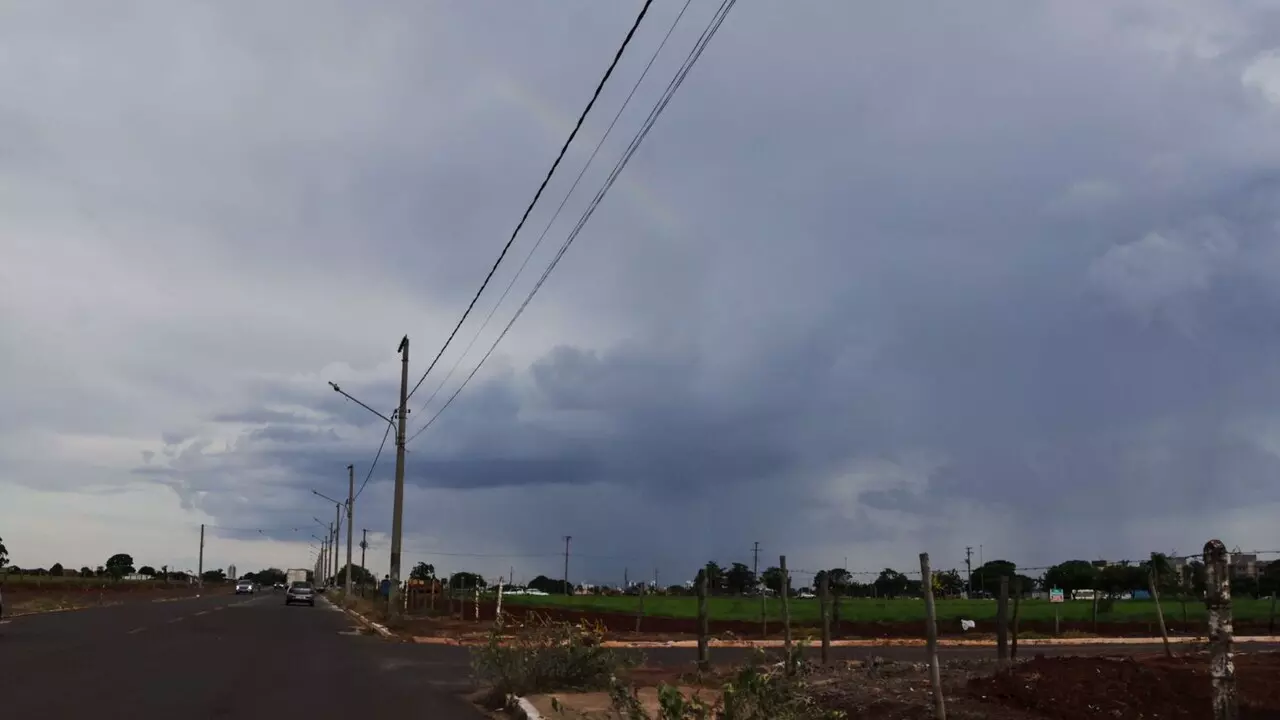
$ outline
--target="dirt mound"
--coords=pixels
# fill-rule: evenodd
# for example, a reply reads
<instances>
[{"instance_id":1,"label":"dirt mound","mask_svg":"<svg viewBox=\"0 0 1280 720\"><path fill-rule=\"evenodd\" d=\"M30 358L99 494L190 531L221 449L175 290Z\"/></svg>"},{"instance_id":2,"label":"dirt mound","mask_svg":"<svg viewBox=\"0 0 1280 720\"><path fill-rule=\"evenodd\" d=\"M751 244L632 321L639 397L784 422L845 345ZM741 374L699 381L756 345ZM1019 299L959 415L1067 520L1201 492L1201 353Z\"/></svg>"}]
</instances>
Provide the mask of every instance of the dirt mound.
<instances>
[{"instance_id":1,"label":"dirt mound","mask_svg":"<svg viewBox=\"0 0 1280 720\"><path fill-rule=\"evenodd\" d=\"M1118 720L1192 720L1211 716L1211 689L1206 656L1150 659L1087 657L1036 658L993 676L974 678L968 682L968 695L985 702L1028 710L1043 717L1064 720L1091 717L1114 718ZM1280 652L1236 655L1236 672L1242 720L1280 720L1280 664Z\"/></svg>"}]
</instances>

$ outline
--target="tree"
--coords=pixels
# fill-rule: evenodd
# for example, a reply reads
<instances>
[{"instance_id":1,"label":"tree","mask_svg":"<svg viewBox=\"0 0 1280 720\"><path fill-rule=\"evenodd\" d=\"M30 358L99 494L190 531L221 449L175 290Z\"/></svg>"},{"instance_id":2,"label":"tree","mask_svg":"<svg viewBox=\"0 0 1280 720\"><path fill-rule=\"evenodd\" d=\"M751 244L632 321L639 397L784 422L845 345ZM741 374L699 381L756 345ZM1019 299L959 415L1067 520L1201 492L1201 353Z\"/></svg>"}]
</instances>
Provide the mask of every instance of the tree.
<instances>
[{"instance_id":1,"label":"tree","mask_svg":"<svg viewBox=\"0 0 1280 720\"><path fill-rule=\"evenodd\" d=\"M48 569L51 576L60 577L64 574L64 568L61 563L56 563Z\"/></svg>"},{"instance_id":2,"label":"tree","mask_svg":"<svg viewBox=\"0 0 1280 720\"><path fill-rule=\"evenodd\" d=\"M81 578L90 578L94 576L94 571L87 567L83 567L79 570L79 574Z\"/></svg>"},{"instance_id":3,"label":"tree","mask_svg":"<svg viewBox=\"0 0 1280 720\"><path fill-rule=\"evenodd\" d=\"M97 577L103 577L107 574L107 570L102 566L98 566L94 571L94 575Z\"/></svg>"},{"instance_id":4,"label":"tree","mask_svg":"<svg viewBox=\"0 0 1280 720\"><path fill-rule=\"evenodd\" d=\"M988 593L995 594L999 592L1000 577L1009 577L1012 588L1012 581L1016 574L1016 565L1006 560L994 560L987 562L972 572L972 586L971 591L975 590Z\"/></svg>"},{"instance_id":5,"label":"tree","mask_svg":"<svg viewBox=\"0 0 1280 720\"><path fill-rule=\"evenodd\" d=\"M413 568L409 575L410 579L427 581L435 579L435 570L434 565L423 562L418 562ZM353 583L355 576L353 572Z\"/></svg>"},{"instance_id":6,"label":"tree","mask_svg":"<svg viewBox=\"0 0 1280 720\"><path fill-rule=\"evenodd\" d=\"M1259 575L1258 589L1261 594L1270 595L1274 595L1280 592L1280 561L1273 561L1268 563Z\"/></svg>"},{"instance_id":7,"label":"tree","mask_svg":"<svg viewBox=\"0 0 1280 720\"><path fill-rule=\"evenodd\" d=\"M549 578L543 575L539 575L529 582L528 588L555 595L561 595L565 594L565 585L563 580ZM452 579L450 582L452 587Z\"/></svg>"},{"instance_id":8,"label":"tree","mask_svg":"<svg viewBox=\"0 0 1280 720\"><path fill-rule=\"evenodd\" d=\"M756 585L755 575L746 564L734 562L725 575L725 582L728 593L742 595L754 589Z\"/></svg>"},{"instance_id":9,"label":"tree","mask_svg":"<svg viewBox=\"0 0 1280 720\"><path fill-rule=\"evenodd\" d=\"M144 566L138 569L138 574L153 578L157 575L155 568L148 566Z\"/></svg>"},{"instance_id":10,"label":"tree","mask_svg":"<svg viewBox=\"0 0 1280 720\"><path fill-rule=\"evenodd\" d=\"M846 594L853 581L851 573L844 568L834 568L826 572L829 579L829 586L834 594Z\"/></svg>"},{"instance_id":11,"label":"tree","mask_svg":"<svg viewBox=\"0 0 1280 720\"><path fill-rule=\"evenodd\" d=\"M1090 562L1083 560L1069 560L1049 568L1045 573L1043 581L1046 587L1062 589L1068 598L1073 591L1098 588L1099 573Z\"/></svg>"},{"instance_id":12,"label":"tree","mask_svg":"<svg viewBox=\"0 0 1280 720\"><path fill-rule=\"evenodd\" d=\"M761 576L763 582L766 587L776 593L780 594L783 592L784 580L784 576L782 570L778 567L769 567ZM788 592L790 589L790 578L787 578Z\"/></svg>"},{"instance_id":13,"label":"tree","mask_svg":"<svg viewBox=\"0 0 1280 720\"><path fill-rule=\"evenodd\" d=\"M105 564L106 572L116 579L119 579L135 571L132 558L129 554L123 553L119 553L110 557Z\"/></svg>"},{"instance_id":14,"label":"tree","mask_svg":"<svg viewBox=\"0 0 1280 720\"><path fill-rule=\"evenodd\" d=\"M478 587L482 588L486 587L486 582L479 574L463 571L452 574L449 580L449 588L455 589L460 587L470 589Z\"/></svg>"},{"instance_id":15,"label":"tree","mask_svg":"<svg viewBox=\"0 0 1280 720\"><path fill-rule=\"evenodd\" d=\"M373 574L365 568L353 564L351 567L352 581L353 585L376 585L377 581ZM339 570L337 577L340 583L345 583L346 573L346 567L344 564ZM411 574L410 579L417 579Z\"/></svg>"},{"instance_id":16,"label":"tree","mask_svg":"<svg viewBox=\"0 0 1280 720\"><path fill-rule=\"evenodd\" d=\"M725 586L725 572L721 566L715 561L708 561L705 566L705 570L707 577L707 584L709 591L713 594Z\"/></svg>"},{"instance_id":17,"label":"tree","mask_svg":"<svg viewBox=\"0 0 1280 720\"><path fill-rule=\"evenodd\" d=\"M4 544L2 538L0 538L0 569L4 568L9 563L9 557L7 549Z\"/></svg>"},{"instance_id":18,"label":"tree","mask_svg":"<svg viewBox=\"0 0 1280 720\"><path fill-rule=\"evenodd\" d=\"M207 582L222 582L226 580L225 570L219 569L204 571L201 576L202 581Z\"/></svg>"},{"instance_id":19,"label":"tree","mask_svg":"<svg viewBox=\"0 0 1280 720\"><path fill-rule=\"evenodd\" d=\"M873 584L878 595L891 598L906 595L910 585L909 579L903 574L890 568L884 568Z\"/></svg>"},{"instance_id":20,"label":"tree","mask_svg":"<svg viewBox=\"0 0 1280 720\"><path fill-rule=\"evenodd\" d=\"M935 571L933 575L932 587L935 593L942 596L957 596L964 592L964 581L960 576L957 570L953 569L946 571Z\"/></svg>"}]
</instances>

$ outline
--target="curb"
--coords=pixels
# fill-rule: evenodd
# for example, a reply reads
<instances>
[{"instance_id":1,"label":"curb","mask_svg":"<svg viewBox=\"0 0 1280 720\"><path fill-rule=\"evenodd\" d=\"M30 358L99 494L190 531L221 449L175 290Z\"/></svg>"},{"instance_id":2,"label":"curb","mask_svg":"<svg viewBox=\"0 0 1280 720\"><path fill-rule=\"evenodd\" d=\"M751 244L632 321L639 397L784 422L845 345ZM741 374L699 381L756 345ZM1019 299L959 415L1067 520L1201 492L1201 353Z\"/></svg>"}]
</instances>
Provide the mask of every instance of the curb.
<instances>
[{"instance_id":1,"label":"curb","mask_svg":"<svg viewBox=\"0 0 1280 720\"><path fill-rule=\"evenodd\" d=\"M524 697L512 695L508 697L508 710L517 718L524 720L544 720L537 709Z\"/></svg>"},{"instance_id":2,"label":"curb","mask_svg":"<svg viewBox=\"0 0 1280 720\"><path fill-rule=\"evenodd\" d=\"M372 628L383 638L392 638L394 635L386 626L379 624L351 609L337 605L325 598L323 600L332 606L355 618L363 624Z\"/></svg>"}]
</instances>

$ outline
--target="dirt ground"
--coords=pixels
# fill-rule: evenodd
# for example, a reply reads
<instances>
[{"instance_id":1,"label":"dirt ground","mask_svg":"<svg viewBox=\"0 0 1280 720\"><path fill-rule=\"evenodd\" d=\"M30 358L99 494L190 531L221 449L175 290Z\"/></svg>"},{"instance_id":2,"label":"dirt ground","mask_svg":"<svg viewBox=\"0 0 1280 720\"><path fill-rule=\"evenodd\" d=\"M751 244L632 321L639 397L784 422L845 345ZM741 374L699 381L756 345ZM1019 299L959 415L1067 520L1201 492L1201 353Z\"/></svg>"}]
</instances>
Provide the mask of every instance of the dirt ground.
<instances>
[{"instance_id":1,"label":"dirt ground","mask_svg":"<svg viewBox=\"0 0 1280 720\"><path fill-rule=\"evenodd\" d=\"M1123 720L1189 720L1210 717L1210 683L1207 672L1207 656L1201 653L1167 659L1162 656L1134 658L1075 657L1037 658L1021 661L1008 671L998 672L994 659L944 662L941 669L949 719L957 720L1077 720L1085 717ZM806 678L810 694L823 708L844 711L847 717L868 720L932 720L933 702L926 665L873 658L832 668L814 668ZM1280 653L1238 653L1235 659L1242 720L1276 720L1280 715ZM638 687L651 688L664 683L699 689L707 699L731 671L696 680L691 668L638 668L627 678ZM608 705L606 693L555 694L567 713L547 717L606 718ZM540 709L550 710L550 696L531 698ZM643 699L652 699L653 689L640 693Z\"/></svg>"},{"instance_id":2,"label":"dirt ground","mask_svg":"<svg viewBox=\"0 0 1280 720\"><path fill-rule=\"evenodd\" d=\"M1157 719L1188 720L1211 717L1211 691L1206 654L1166 657L1126 658L1038 657L1019 665L1011 671L968 681L967 694L988 703L1035 713L1032 717L1066 720L1087 717L1110 717L1118 720ZM1280 653L1237 653L1235 663L1241 720L1280 720Z\"/></svg>"},{"instance_id":3,"label":"dirt ground","mask_svg":"<svg viewBox=\"0 0 1280 720\"><path fill-rule=\"evenodd\" d=\"M42 586L31 584L2 586L6 616L26 613L114 604L188 597L201 592L207 593L230 592L230 586L224 587L206 586L203 591L195 586L179 585L168 587L142 586L125 583L82 584L78 583L50 583Z\"/></svg>"}]
</instances>

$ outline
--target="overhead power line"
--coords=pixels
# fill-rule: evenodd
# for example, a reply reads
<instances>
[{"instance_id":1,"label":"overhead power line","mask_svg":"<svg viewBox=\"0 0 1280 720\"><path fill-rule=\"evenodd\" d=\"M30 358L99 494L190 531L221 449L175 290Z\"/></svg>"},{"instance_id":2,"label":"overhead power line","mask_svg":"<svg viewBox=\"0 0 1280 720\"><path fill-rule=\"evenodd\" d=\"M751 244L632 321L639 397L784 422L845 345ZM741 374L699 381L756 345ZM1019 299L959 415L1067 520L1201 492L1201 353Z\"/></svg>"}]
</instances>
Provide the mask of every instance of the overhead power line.
<instances>
[{"instance_id":1,"label":"overhead power line","mask_svg":"<svg viewBox=\"0 0 1280 720\"><path fill-rule=\"evenodd\" d=\"M364 480L361 485L359 490L355 494L353 500L358 499L368 483L376 467L381 454L384 448L392 426L388 424L381 442Z\"/></svg>"},{"instance_id":2,"label":"overhead power line","mask_svg":"<svg viewBox=\"0 0 1280 720\"><path fill-rule=\"evenodd\" d=\"M712 39L718 31L729 11L731 11L737 0L724 0L690 52L684 63L672 78L662 96L656 104L605 182L596 194L549 264L508 323L503 329L477 364L441 407L406 442L410 442L432 425L474 377L518 319L576 238L640 146Z\"/></svg>"},{"instance_id":3,"label":"overhead power line","mask_svg":"<svg viewBox=\"0 0 1280 720\"><path fill-rule=\"evenodd\" d=\"M692 0L686 0L682 8L668 29L662 40L652 54L639 76L567 192L516 272L475 333L465 349L457 358L445 376L437 385L419 411L419 415L423 414L457 370L481 336L544 240L615 127L622 115L691 4Z\"/></svg>"},{"instance_id":4,"label":"overhead power line","mask_svg":"<svg viewBox=\"0 0 1280 720\"><path fill-rule=\"evenodd\" d=\"M573 128L510 237L506 243L461 317L439 351L422 376L406 396L411 397L433 369L456 335L506 255L542 195L601 93L652 4L652 0L645 0L640 11Z\"/></svg>"}]
</instances>

